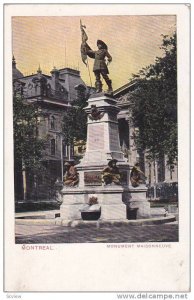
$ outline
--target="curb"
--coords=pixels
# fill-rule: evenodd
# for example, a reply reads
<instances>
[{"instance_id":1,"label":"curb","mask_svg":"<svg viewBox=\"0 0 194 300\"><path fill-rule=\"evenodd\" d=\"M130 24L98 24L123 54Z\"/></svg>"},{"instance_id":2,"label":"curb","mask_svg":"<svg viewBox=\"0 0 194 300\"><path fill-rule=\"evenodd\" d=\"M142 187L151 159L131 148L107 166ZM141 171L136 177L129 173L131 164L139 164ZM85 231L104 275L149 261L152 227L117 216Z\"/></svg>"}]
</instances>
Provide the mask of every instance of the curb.
<instances>
[{"instance_id":1,"label":"curb","mask_svg":"<svg viewBox=\"0 0 194 300\"><path fill-rule=\"evenodd\" d=\"M107 220L103 221L103 220L96 221L70 220L64 220L60 218L52 219L16 219L15 222L16 225L47 225L45 226L53 225L57 226L76 227L81 227L81 228L90 226L94 226L98 228L100 227L107 226L117 226L130 225L135 226L154 225L158 225L162 224L169 223L176 221L176 217L174 215L170 215L166 217L151 218L149 219L127 220Z\"/></svg>"}]
</instances>

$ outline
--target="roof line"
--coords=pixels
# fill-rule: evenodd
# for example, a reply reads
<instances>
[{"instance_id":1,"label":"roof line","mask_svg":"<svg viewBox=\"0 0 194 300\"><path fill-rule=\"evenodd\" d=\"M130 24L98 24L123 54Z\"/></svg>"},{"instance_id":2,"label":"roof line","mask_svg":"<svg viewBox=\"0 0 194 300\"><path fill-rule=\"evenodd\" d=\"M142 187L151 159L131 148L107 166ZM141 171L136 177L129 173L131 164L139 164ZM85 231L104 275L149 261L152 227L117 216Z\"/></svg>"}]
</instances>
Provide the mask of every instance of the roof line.
<instances>
[{"instance_id":1,"label":"roof line","mask_svg":"<svg viewBox=\"0 0 194 300\"><path fill-rule=\"evenodd\" d=\"M38 75L36 72L35 74L33 74L25 76L18 78L19 79L23 79L29 77L39 76ZM43 75L43 76L51 78L52 77L46 74L42 73L41 75Z\"/></svg>"},{"instance_id":2,"label":"roof line","mask_svg":"<svg viewBox=\"0 0 194 300\"><path fill-rule=\"evenodd\" d=\"M117 89L113 92L114 96L117 96L118 95L127 89L128 89L133 86L137 84L136 80L135 82L130 82L124 85Z\"/></svg>"},{"instance_id":3,"label":"roof line","mask_svg":"<svg viewBox=\"0 0 194 300\"><path fill-rule=\"evenodd\" d=\"M45 102L53 104L60 105L65 107L69 107L72 106L64 103L54 101L47 99L43 99L42 102L44 103Z\"/></svg>"}]
</instances>

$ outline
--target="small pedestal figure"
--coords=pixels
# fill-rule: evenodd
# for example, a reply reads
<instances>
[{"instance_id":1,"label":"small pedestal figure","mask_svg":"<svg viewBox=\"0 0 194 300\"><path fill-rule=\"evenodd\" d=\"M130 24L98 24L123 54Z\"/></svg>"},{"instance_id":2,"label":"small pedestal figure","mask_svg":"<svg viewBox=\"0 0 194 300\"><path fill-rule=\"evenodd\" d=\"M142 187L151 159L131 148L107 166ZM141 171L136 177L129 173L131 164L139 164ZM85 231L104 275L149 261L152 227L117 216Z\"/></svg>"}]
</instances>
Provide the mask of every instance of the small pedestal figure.
<instances>
[{"instance_id":1,"label":"small pedestal figure","mask_svg":"<svg viewBox=\"0 0 194 300\"><path fill-rule=\"evenodd\" d=\"M133 187L137 187L141 184L145 184L146 177L144 173L140 170L140 166L139 163L136 163L132 169L131 172L130 177L131 183Z\"/></svg>"},{"instance_id":2,"label":"small pedestal figure","mask_svg":"<svg viewBox=\"0 0 194 300\"><path fill-rule=\"evenodd\" d=\"M113 183L116 184L120 185L120 178L121 178L119 170L117 166L116 167L117 160L115 159L113 159L108 162L108 166L103 169L102 174L102 181L105 185Z\"/></svg>"},{"instance_id":3,"label":"small pedestal figure","mask_svg":"<svg viewBox=\"0 0 194 300\"><path fill-rule=\"evenodd\" d=\"M79 176L76 169L74 165L74 162L72 161L70 161L65 163L66 169L65 176L64 174L63 181L65 186L69 187L73 187L77 185L79 181Z\"/></svg>"}]
</instances>

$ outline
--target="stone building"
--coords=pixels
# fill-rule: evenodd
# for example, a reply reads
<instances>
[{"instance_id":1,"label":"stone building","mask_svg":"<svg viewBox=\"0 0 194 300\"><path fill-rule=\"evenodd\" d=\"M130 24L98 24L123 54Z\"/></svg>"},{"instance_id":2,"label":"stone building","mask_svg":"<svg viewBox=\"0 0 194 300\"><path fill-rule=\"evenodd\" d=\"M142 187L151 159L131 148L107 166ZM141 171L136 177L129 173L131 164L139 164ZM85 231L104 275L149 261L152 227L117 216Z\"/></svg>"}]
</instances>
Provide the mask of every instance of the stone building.
<instances>
[{"instance_id":1,"label":"stone building","mask_svg":"<svg viewBox=\"0 0 194 300\"><path fill-rule=\"evenodd\" d=\"M74 156L74 147L65 145L62 133L62 125L63 115L71 106L72 101L76 99L78 91L82 91L88 92L88 88L80 77L80 72L77 70L69 68L57 69L54 67L51 71L51 76L42 73L40 66L38 69L36 74L25 76L17 69L14 56L12 61L13 73L13 94L20 93L28 103L37 103L39 113L38 126L38 136L46 140L46 148L43 154L43 164L45 165L47 172L40 174L31 176L16 166L15 169L15 196L17 201L52 199L53 197L53 186L57 178L61 179L63 172L63 160L70 159Z\"/></svg>"},{"instance_id":2,"label":"stone building","mask_svg":"<svg viewBox=\"0 0 194 300\"><path fill-rule=\"evenodd\" d=\"M121 87L114 91L114 97L117 101L120 111L118 115L119 126L120 144L123 151L128 159L130 165L133 166L136 162L140 162L141 168L145 173L149 186L159 186L165 182L171 184L176 184L178 180L177 166L174 166L174 168L169 168L167 165L167 161L166 157L165 157L159 161L151 162L146 159L144 153L137 151L135 143L135 137L138 132L138 128L134 128L131 118L131 113L129 108L130 94L133 91L137 88L137 82L131 82Z\"/></svg>"}]
</instances>

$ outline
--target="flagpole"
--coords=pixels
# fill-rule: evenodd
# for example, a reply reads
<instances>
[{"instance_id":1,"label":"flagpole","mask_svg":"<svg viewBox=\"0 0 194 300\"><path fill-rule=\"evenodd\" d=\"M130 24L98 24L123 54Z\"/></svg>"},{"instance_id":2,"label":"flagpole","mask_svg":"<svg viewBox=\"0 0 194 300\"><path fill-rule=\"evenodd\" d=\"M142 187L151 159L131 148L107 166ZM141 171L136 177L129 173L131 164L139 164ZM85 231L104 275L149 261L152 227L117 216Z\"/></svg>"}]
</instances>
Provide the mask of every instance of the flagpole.
<instances>
[{"instance_id":1,"label":"flagpole","mask_svg":"<svg viewBox=\"0 0 194 300\"><path fill-rule=\"evenodd\" d=\"M91 87L92 87L92 83L90 71L89 67L88 56L87 58L87 66L89 74L90 82Z\"/></svg>"},{"instance_id":2,"label":"flagpole","mask_svg":"<svg viewBox=\"0 0 194 300\"><path fill-rule=\"evenodd\" d=\"M65 67L67 67L66 52L66 40L65 43Z\"/></svg>"}]
</instances>

